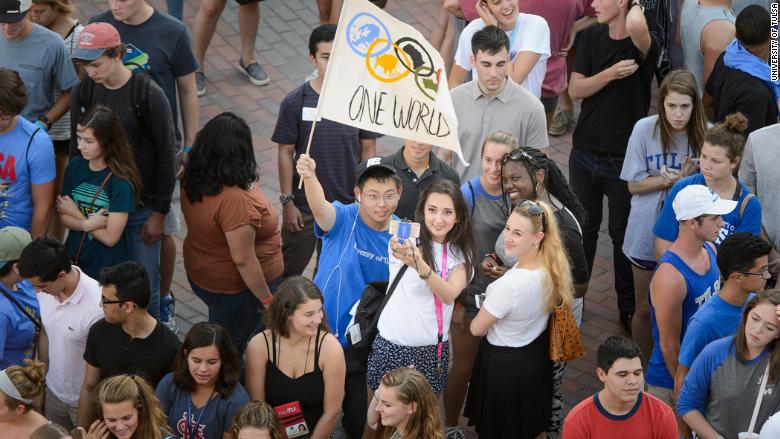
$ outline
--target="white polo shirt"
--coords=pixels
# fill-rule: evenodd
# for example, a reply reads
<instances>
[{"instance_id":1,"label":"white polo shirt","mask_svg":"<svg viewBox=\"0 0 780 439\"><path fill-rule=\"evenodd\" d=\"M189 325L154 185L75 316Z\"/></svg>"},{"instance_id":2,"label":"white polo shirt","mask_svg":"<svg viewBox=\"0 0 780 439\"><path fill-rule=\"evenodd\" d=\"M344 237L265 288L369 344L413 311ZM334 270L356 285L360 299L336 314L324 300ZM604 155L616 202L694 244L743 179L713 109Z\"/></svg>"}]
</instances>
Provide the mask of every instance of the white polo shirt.
<instances>
[{"instance_id":1,"label":"white polo shirt","mask_svg":"<svg viewBox=\"0 0 780 439\"><path fill-rule=\"evenodd\" d=\"M58 399L72 406L77 406L85 372L85 361L83 357L88 333L91 326L105 316L100 305L101 295L101 288L98 282L82 272L75 266L71 267L79 272L79 281L73 294L62 303L55 296L47 293L38 293L37 297L40 304L42 323L49 340L48 348L49 366L46 378L47 386Z\"/></svg>"}]
</instances>

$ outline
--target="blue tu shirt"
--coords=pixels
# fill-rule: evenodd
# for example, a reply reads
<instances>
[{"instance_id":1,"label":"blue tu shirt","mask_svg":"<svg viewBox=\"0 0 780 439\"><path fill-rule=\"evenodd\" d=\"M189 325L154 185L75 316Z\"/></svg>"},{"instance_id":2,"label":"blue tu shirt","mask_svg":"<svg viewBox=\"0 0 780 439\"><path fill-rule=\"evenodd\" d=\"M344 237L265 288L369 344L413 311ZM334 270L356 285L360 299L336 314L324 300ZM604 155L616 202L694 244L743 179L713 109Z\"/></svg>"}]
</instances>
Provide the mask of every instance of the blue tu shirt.
<instances>
[{"instance_id":1,"label":"blue tu shirt","mask_svg":"<svg viewBox=\"0 0 780 439\"><path fill-rule=\"evenodd\" d=\"M689 370L696 358L706 345L715 340L732 335L736 332L740 321L743 307L730 304L717 295L703 304L689 321L685 337L681 345L678 362Z\"/></svg>"},{"instance_id":2,"label":"blue tu shirt","mask_svg":"<svg viewBox=\"0 0 780 439\"><path fill-rule=\"evenodd\" d=\"M698 309L709 299L720 290L720 275L716 259L716 255L710 244L705 243L704 247L708 253L710 265L708 271L703 275L698 274L673 252L667 250L658 261L659 266L664 263L672 264L684 278L686 285L686 295L682 304L682 322L680 336L680 343L684 338L691 318ZM649 384L670 389L674 388L674 382L667 369L660 346L660 339L655 310L651 300L649 298L650 304L651 328L653 340L653 351L647 367L646 380Z\"/></svg>"},{"instance_id":3,"label":"blue tu shirt","mask_svg":"<svg viewBox=\"0 0 780 439\"><path fill-rule=\"evenodd\" d=\"M332 203L336 213L336 219L332 228L325 233L315 222L314 234L322 240L322 250L320 254L318 269L313 282L322 290L325 301L324 309L328 322L342 345L347 346L346 331L351 319L350 312L368 283L378 281L387 281L389 277L389 266L388 249L391 236L388 231L376 231L364 223L358 213L359 205L355 203L344 205L337 201Z\"/></svg>"},{"instance_id":4,"label":"blue tu shirt","mask_svg":"<svg viewBox=\"0 0 780 439\"><path fill-rule=\"evenodd\" d=\"M761 206L757 197L753 197L748 202L740 219L739 211L742 201L751 191L738 179L740 190L739 196L735 199L738 203L734 210L722 217L724 225L715 241L716 248L730 233L743 232L748 232L760 237L761 227ZM697 184L706 186L703 174L695 174L678 181L669 192L653 229L653 233L659 238L672 242L676 240L679 230L679 223L676 218L673 208L673 201L679 191L687 186Z\"/></svg>"}]
</instances>

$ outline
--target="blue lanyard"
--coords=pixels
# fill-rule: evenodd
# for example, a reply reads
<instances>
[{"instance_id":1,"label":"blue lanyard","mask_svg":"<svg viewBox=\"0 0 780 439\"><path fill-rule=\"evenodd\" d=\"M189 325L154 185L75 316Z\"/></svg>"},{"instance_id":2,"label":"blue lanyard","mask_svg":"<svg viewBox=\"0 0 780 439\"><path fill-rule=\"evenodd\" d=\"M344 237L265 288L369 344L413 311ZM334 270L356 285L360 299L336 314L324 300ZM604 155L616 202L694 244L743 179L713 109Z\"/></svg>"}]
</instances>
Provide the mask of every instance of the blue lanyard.
<instances>
[{"instance_id":1,"label":"blue lanyard","mask_svg":"<svg viewBox=\"0 0 780 439\"><path fill-rule=\"evenodd\" d=\"M192 430L191 420L193 411L192 406L192 394L189 395L188 402L188 409L186 415L186 423L188 435L189 439L195 439L196 437ZM200 422L207 409L210 402L213 396L213 391L200 413L195 423L195 433L197 433Z\"/></svg>"}]
</instances>

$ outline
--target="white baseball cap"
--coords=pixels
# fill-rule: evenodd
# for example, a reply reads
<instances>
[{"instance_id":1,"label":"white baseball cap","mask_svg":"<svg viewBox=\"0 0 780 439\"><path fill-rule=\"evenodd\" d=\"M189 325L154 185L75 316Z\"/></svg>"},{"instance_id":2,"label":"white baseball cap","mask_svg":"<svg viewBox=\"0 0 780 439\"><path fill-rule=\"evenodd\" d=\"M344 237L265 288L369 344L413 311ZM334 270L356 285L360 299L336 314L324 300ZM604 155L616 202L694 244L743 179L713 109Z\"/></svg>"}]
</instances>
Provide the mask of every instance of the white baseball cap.
<instances>
[{"instance_id":1,"label":"white baseball cap","mask_svg":"<svg viewBox=\"0 0 780 439\"><path fill-rule=\"evenodd\" d=\"M696 218L702 215L724 215L733 211L737 205L737 201L721 199L715 191L703 185L696 184L687 186L678 192L673 201L673 207L677 220L680 221Z\"/></svg>"}]
</instances>

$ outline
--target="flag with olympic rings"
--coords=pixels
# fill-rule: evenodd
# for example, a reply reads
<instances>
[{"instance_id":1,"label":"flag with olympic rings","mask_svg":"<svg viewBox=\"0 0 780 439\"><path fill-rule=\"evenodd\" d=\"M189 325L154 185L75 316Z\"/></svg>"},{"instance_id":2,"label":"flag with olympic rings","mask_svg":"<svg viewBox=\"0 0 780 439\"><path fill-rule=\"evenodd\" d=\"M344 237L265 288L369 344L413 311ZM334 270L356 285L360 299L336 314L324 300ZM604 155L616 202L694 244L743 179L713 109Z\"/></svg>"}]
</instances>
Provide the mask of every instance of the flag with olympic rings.
<instances>
[{"instance_id":1,"label":"flag with olympic rings","mask_svg":"<svg viewBox=\"0 0 780 439\"><path fill-rule=\"evenodd\" d=\"M457 121L448 86L442 57L425 39L421 33L365 0L345 0L324 80L316 116L362 129L442 147L452 151L466 164L459 144Z\"/></svg>"}]
</instances>

